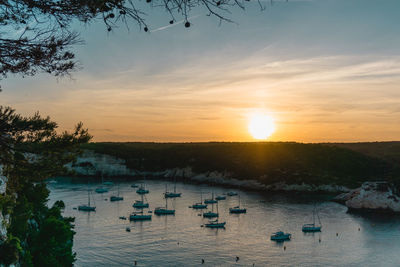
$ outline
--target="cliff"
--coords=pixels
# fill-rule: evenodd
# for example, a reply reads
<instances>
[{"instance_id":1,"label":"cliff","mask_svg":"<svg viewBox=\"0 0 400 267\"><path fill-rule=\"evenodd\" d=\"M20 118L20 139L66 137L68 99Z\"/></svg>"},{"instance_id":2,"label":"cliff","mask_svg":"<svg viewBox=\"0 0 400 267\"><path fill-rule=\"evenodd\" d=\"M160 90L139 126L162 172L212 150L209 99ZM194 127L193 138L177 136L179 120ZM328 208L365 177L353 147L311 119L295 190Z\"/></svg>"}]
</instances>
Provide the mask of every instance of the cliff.
<instances>
[{"instance_id":1,"label":"cliff","mask_svg":"<svg viewBox=\"0 0 400 267\"><path fill-rule=\"evenodd\" d=\"M376 211L396 213L400 212L400 198L394 185L386 182L364 182L362 186L349 192L338 195L334 200L347 206L350 211Z\"/></svg>"}]
</instances>

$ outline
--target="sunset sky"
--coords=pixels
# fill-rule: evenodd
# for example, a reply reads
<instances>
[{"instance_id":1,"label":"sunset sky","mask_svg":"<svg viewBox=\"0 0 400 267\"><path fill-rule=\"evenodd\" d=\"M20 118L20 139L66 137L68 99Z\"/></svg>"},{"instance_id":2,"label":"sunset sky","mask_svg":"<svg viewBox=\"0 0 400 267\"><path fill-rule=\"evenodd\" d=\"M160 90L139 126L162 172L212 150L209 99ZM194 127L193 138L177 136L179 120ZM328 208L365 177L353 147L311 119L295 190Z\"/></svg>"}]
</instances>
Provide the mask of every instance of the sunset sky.
<instances>
[{"instance_id":1,"label":"sunset sky","mask_svg":"<svg viewBox=\"0 0 400 267\"><path fill-rule=\"evenodd\" d=\"M169 18L162 12L150 21L151 33L145 33L132 24L129 30L124 25L109 34L102 23L84 26L76 25L86 43L75 48L82 69L74 73L72 78L57 79L47 75L23 78L16 76L1 81L3 91L0 95L0 104L12 106L26 116L38 111L58 122L61 130L69 130L81 120L94 136L95 141L254 141L248 130L249 117L256 112L266 114L275 120L276 130L268 140L276 141L323 142L339 142L400 140L400 0L295 0L270 2L261 0L267 7L263 12L256 1L249 2L246 11L236 10L229 16L236 22L219 24L217 19L206 16L204 9L194 10L191 18L192 28L186 29L180 22L168 27Z\"/></svg>"}]
</instances>

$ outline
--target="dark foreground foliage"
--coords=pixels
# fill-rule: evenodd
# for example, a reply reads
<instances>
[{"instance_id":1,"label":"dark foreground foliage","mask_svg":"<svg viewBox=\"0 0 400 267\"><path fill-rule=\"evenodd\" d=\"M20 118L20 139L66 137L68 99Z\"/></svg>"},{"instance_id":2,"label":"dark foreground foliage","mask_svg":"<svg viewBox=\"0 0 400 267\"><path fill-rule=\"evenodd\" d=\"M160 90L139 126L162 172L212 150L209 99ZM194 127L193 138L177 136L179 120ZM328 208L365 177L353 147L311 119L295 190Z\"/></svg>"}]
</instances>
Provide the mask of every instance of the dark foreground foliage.
<instances>
[{"instance_id":1,"label":"dark foreground foliage","mask_svg":"<svg viewBox=\"0 0 400 267\"><path fill-rule=\"evenodd\" d=\"M0 194L0 201L1 223L7 230L6 235L0 234L0 265L18 264L22 266L72 266L76 256L72 253L73 237L73 218L64 218L61 213L65 205L62 201L56 202L51 208L47 207L49 192L44 181L48 177L65 171L64 165L73 161L80 152L80 145L89 141L91 137L81 123L77 125L75 131L71 133L65 132L57 134L57 124L51 121L48 117L44 118L37 114L31 117L24 117L16 113L12 108L0 106L0 165L2 165L2 173L8 180L5 193Z\"/></svg>"}]
</instances>

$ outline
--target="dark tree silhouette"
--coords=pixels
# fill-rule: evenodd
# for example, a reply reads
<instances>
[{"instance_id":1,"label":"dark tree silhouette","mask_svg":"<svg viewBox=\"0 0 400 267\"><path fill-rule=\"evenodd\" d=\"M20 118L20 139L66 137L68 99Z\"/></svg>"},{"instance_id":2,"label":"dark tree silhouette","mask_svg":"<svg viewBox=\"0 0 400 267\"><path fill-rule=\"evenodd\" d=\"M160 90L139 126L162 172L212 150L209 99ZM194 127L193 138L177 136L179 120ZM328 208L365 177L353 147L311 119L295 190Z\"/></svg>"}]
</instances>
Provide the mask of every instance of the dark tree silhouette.
<instances>
[{"instance_id":1,"label":"dark tree silhouette","mask_svg":"<svg viewBox=\"0 0 400 267\"><path fill-rule=\"evenodd\" d=\"M231 21L228 16L231 8L236 7L244 9L244 3L250 0L149 0L143 1L121 0L0 0L0 79L6 77L8 73L27 75L34 75L39 71L46 72L56 76L67 75L76 68L75 56L70 50L72 45L76 44L80 41L77 33L71 30L71 22L78 21L85 23L89 23L94 20L101 19L109 32L119 23L124 23L127 27L130 21L134 22L146 32L150 30L145 20L152 15L144 13L150 5L154 9L163 9L170 17L169 23L173 24L176 20L184 20L186 29L190 27L189 16L194 8L203 8L211 15L216 17L223 21Z\"/></svg>"}]
</instances>

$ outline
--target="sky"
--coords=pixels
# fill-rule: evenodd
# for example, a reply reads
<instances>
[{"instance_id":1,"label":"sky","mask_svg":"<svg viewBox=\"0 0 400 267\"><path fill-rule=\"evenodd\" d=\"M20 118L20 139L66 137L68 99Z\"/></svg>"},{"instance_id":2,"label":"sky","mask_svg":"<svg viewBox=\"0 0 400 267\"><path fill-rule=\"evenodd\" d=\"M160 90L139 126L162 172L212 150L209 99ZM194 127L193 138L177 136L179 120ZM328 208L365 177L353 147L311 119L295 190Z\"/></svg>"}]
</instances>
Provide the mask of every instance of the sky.
<instances>
[{"instance_id":1,"label":"sky","mask_svg":"<svg viewBox=\"0 0 400 267\"><path fill-rule=\"evenodd\" d=\"M60 130L70 130L81 120L94 136L94 141L147 141L170 142L213 141L255 141L247 128L253 114L262 113L274 119L275 131L267 140L274 141L328 142L389 141L400 139L400 15L400 0L295 0L269 2L260 0L267 7L262 11L256 1L249 1L245 10L233 9L229 16L235 23L220 23L216 18L207 16L206 11L200 8L192 11L190 19L192 26L187 30L181 22L169 27L169 18L159 10L152 11L150 32L141 31L134 25L119 27L109 34L101 22L88 25L74 24L86 43L74 48L81 67L71 78L59 79L43 74L32 77L11 76L1 82L3 91L0 95L0 105L10 105L23 115L32 115L36 110L58 122Z\"/></svg>"}]
</instances>

